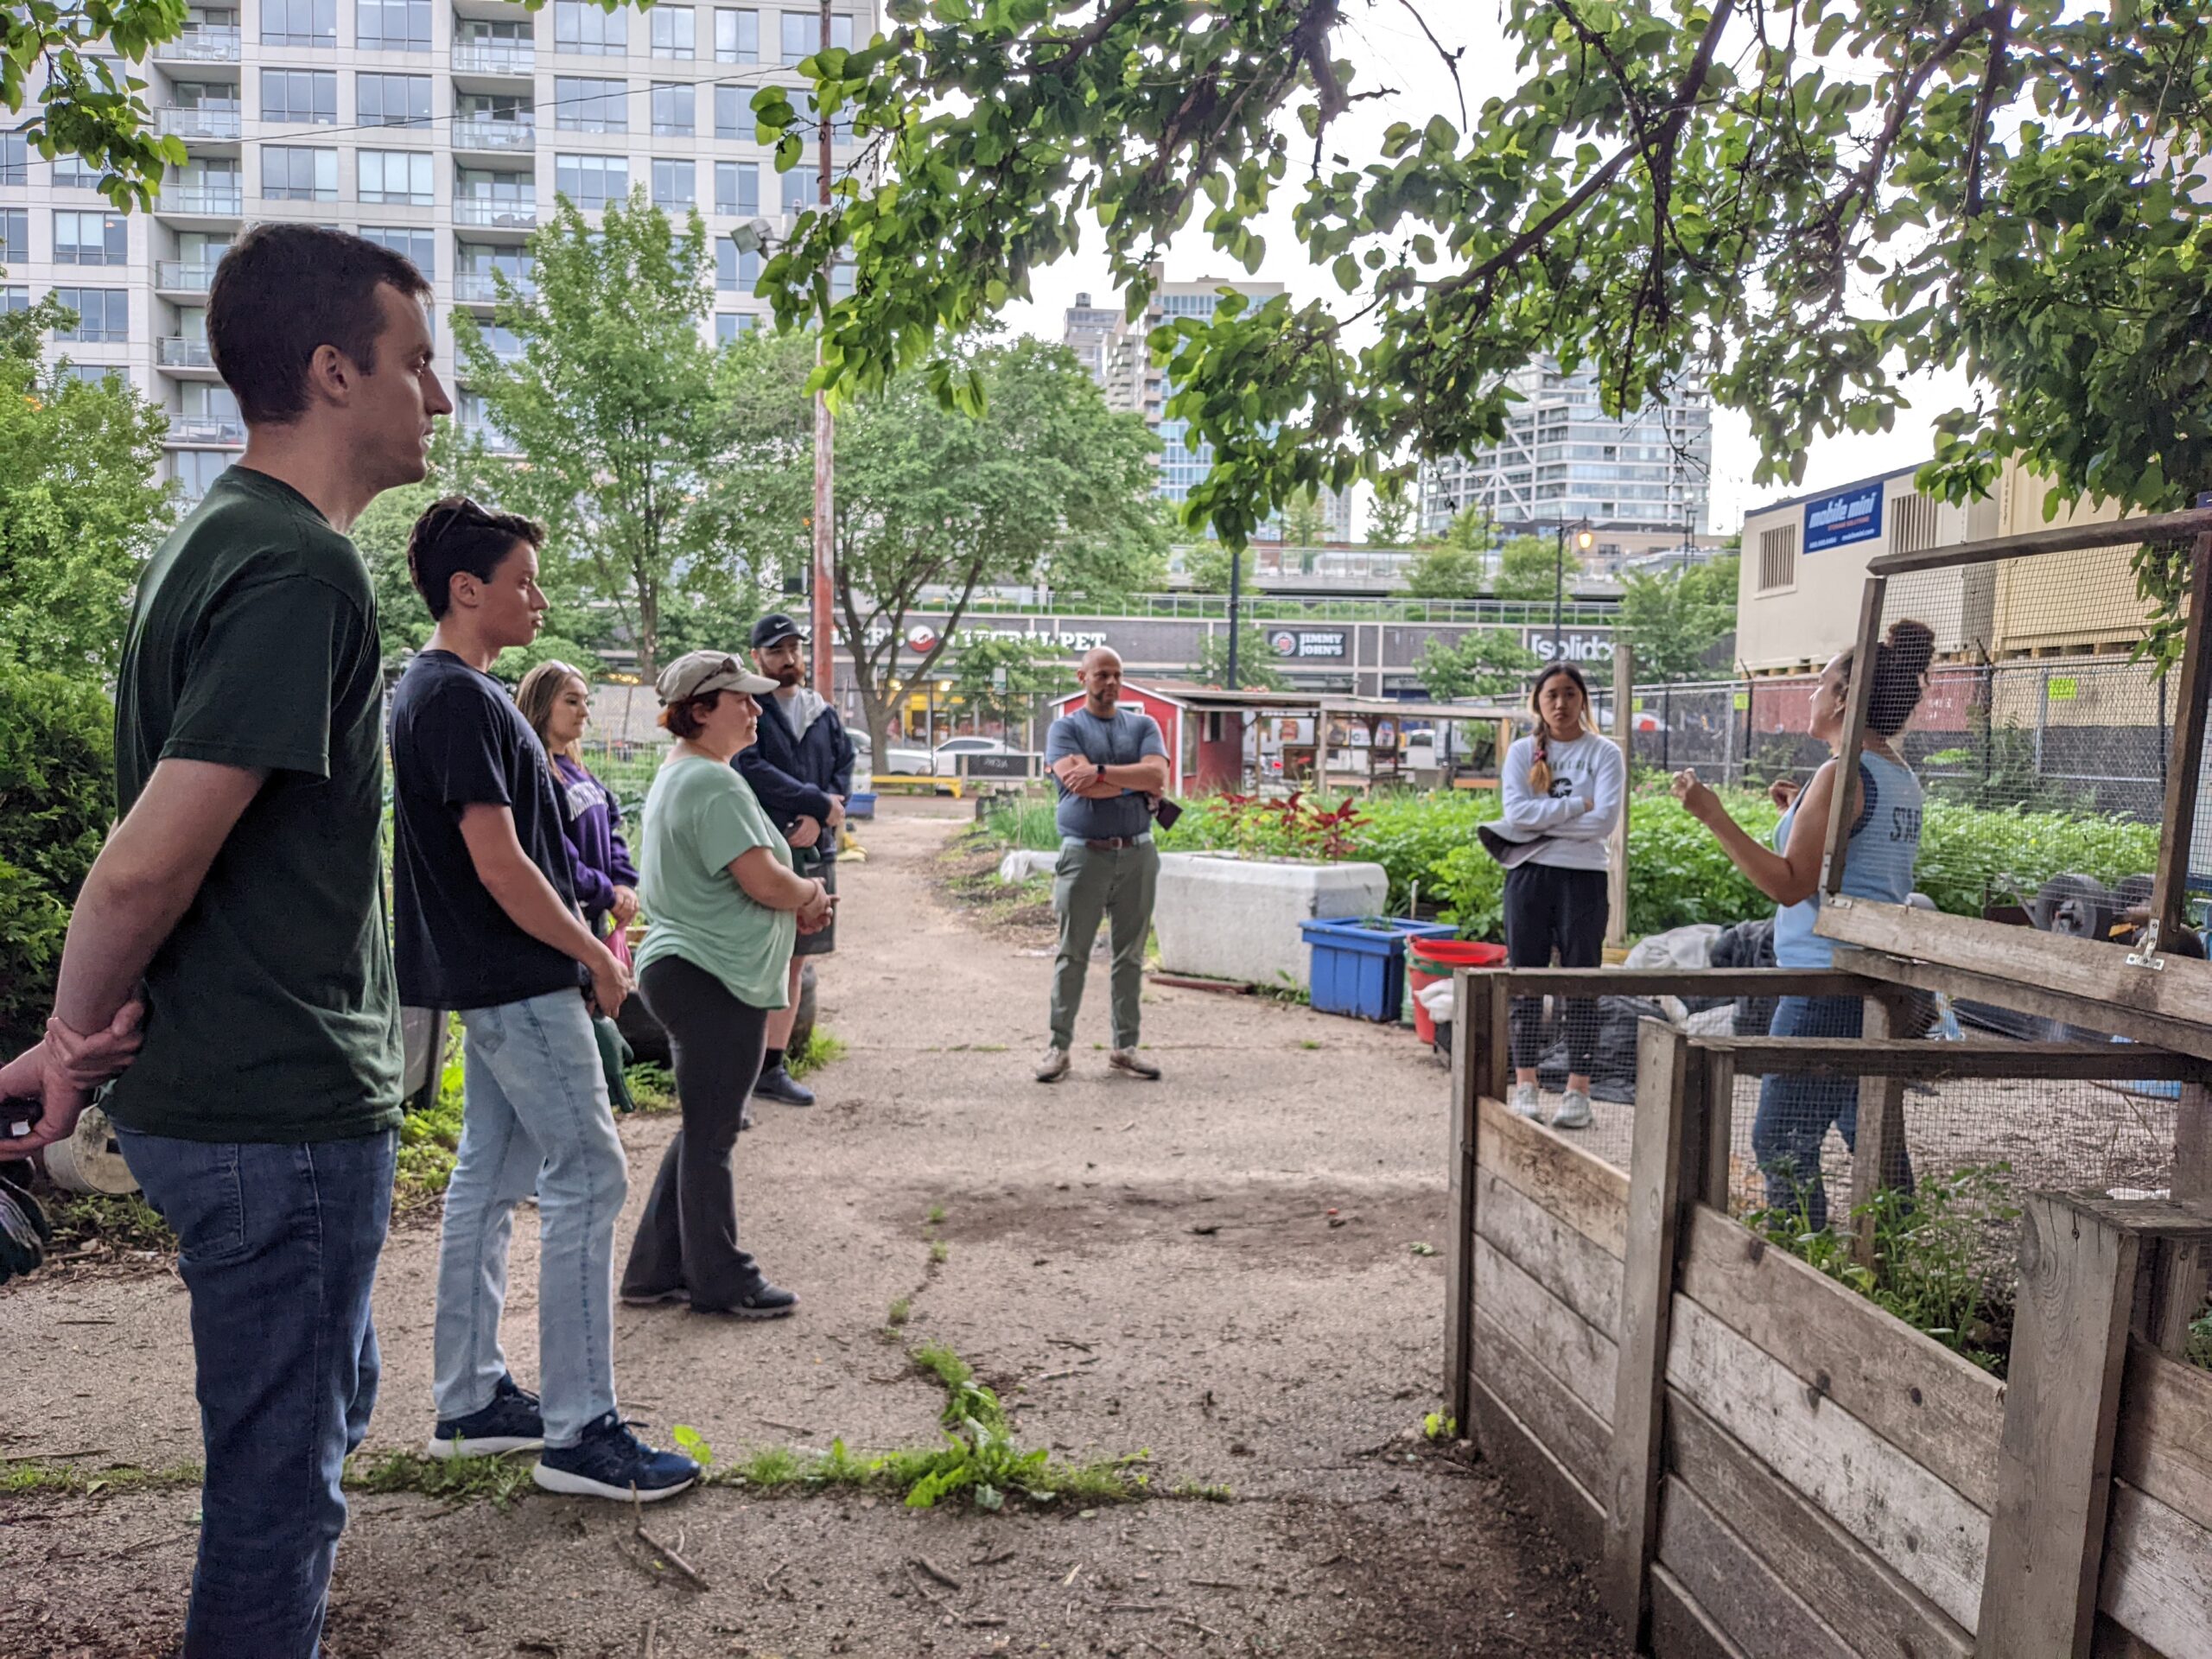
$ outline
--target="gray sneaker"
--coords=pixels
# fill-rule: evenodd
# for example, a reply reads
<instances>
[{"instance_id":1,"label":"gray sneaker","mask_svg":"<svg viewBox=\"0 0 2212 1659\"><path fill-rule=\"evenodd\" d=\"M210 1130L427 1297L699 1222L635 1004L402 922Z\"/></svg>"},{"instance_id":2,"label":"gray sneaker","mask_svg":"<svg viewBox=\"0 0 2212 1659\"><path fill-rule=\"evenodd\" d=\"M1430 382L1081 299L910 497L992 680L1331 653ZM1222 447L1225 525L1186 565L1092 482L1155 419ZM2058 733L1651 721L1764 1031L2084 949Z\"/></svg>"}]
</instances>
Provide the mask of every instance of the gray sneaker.
<instances>
[{"instance_id":1,"label":"gray sneaker","mask_svg":"<svg viewBox=\"0 0 2212 1659\"><path fill-rule=\"evenodd\" d=\"M1109 1065L1111 1070L1135 1078L1149 1081L1160 1080L1162 1076L1160 1068L1145 1058L1135 1049L1116 1049L1109 1054Z\"/></svg>"},{"instance_id":2,"label":"gray sneaker","mask_svg":"<svg viewBox=\"0 0 2212 1659\"><path fill-rule=\"evenodd\" d=\"M1069 1050L1056 1046L1049 1046L1035 1067L1034 1076L1037 1081L1048 1084L1056 1082L1066 1076L1070 1069L1071 1061Z\"/></svg>"},{"instance_id":3,"label":"gray sneaker","mask_svg":"<svg viewBox=\"0 0 2212 1659\"><path fill-rule=\"evenodd\" d=\"M1586 1092L1577 1090L1569 1090L1564 1094L1559 1107L1551 1118L1549 1127L1554 1129L1571 1130L1587 1128L1594 1121L1590 1098Z\"/></svg>"},{"instance_id":4,"label":"gray sneaker","mask_svg":"<svg viewBox=\"0 0 2212 1659\"><path fill-rule=\"evenodd\" d=\"M1542 1122L1543 1111L1537 1087L1534 1084L1516 1083L1510 1087L1508 1103L1510 1109L1516 1116L1538 1122Z\"/></svg>"}]
</instances>

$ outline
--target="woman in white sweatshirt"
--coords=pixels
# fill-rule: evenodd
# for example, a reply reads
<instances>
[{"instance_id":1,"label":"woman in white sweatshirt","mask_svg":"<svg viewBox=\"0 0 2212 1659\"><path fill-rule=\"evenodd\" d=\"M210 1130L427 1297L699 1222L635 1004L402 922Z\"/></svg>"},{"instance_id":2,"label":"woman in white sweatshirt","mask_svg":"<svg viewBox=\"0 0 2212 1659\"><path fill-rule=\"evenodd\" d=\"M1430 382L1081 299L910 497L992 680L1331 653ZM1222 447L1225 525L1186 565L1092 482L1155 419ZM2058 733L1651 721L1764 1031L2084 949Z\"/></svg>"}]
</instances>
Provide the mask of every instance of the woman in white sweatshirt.
<instances>
[{"instance_id":1,"label":"woman in white sweatshirt","mask_svg":"<svg viewBox=\"0 0 2212 1659\"><path fill-rule=\"evenodd\" d=\"M1592 718L1588 688L1579 669L1557 662L1538 674L1530 695L1537 729L1511 745L1502 769L1503 840L1516 844L1504 882L1504 925L1510 963L1522 967L1599 967L1608 921L1609 838L1621 811L1626 780L1625 760L1617 744L1599 734ZM1588 1090L1600 1020L1594 997L1566 1000L1562 1017L1570 1065L1566 1093L1549 1124L1556 1129L1584 1128L1592 1122ZM1541 1049L1541 1000L1516 997L1511 1011L1511 1057L1516 1073L1509 1104L1520 1116L1541 1120L1536 1066Z\"/></svg>"}]
</instances>

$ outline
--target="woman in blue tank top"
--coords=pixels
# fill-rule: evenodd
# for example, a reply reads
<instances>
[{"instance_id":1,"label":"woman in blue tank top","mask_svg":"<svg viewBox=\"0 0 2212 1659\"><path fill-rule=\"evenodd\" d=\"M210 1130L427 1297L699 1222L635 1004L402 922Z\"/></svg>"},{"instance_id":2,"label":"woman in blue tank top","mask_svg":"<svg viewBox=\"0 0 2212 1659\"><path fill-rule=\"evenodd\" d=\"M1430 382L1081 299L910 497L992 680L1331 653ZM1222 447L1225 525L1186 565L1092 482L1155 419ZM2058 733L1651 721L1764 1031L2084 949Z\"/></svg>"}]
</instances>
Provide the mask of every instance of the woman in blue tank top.
<instances>
[{"instance_id":1,"label":"woman in blue tank top","mask_svg":"<svg viewBox=\"0 0 2212 1659\"><path fill-rule=\"evenodd\" d=\"M1877 648L1866 737L1855 785L1841 890L1849 896L1903 905L1910 895L1922 823L1922 790L1894 743L1922 702L1934 647L1933 632L1917 620L1898 620ZM1785 809L1770 849L1762 846L1730 817L1721 800L1688 770L1675 779L1675 793L1691 814L1709 827L1736 866L1777 905L1774 939L1778 966L1821 969L1832 965L1834 944L1815 933L1824 840L1839 769L1833 757L1801 791L1787 780L1774 785L1773 798ZM1770 1075L1764 1079L1751 1137L1769 1209L1786 1213L1815 1232L1827 1224L1821 1150L1830 1124L1837 1126L1847 1147L1855 1147L1857 1086L1853 1079ZM1783 997L1770 1029L1774 1037L1858 1038L1864 1006L1859 998ZM1834 749L1840 747L1854 652L1847 651L1828 664L1813 695L1809 731ZM1911 1189L1909 1166L1901 1184Z\"/></svg>"}]
</instances>

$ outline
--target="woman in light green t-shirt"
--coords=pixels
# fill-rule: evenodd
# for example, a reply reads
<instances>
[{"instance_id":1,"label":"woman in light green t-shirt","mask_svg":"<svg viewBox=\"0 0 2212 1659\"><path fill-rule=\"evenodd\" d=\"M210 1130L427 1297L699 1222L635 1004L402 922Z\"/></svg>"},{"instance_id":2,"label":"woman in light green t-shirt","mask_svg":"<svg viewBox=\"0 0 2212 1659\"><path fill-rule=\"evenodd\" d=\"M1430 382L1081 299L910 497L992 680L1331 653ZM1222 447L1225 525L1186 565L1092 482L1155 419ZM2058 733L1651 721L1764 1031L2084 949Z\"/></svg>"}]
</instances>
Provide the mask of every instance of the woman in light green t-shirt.
<instances>
[{"instance_id":1,"label":"woman in light green t-shirt","mask_svg":"<svg viewBox=\"0 0 2212 1659\"><path fill-rule=\"evenodd\" d=\"M790 1313L798 1298L770 1283L738 1241L731 1154L763 1057L766 1014L785 1004L787 969L797 934L826 926L835 901L821 883L793 874L789 849L731 762L756 737L759 696L775 688L724 652L692 652L658 677L663 724L677 738L645 802L635 852L649 931L635 957L639 993L668 1033L683 1125L665 1153L625 1269L621 1294L626 1303L688 1302L695 1311L759 1319Z\"/></svg>"}]
</instances>

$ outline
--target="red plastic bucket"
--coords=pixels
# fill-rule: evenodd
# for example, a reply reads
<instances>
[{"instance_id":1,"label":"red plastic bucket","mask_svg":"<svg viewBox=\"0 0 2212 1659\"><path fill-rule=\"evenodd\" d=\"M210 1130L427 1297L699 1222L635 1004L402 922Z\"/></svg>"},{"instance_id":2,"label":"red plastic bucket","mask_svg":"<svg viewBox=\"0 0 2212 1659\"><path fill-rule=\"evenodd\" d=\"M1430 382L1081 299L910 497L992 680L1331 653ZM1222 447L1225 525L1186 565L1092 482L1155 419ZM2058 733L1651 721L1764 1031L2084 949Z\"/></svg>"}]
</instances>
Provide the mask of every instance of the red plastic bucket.
<instances>
[{"instance_id":1,"label":"red plastic bucket","mask_svg":"<svg viewBox=\"0 0 2212 1659\"><path fill-rule=\"evenodd\" d=\"M1436 1036L1434 1022L1418 996L1425 987L1449 979L1455 968L1491 968L1503 965L1509 957L1505 947L1497 944L1452 939L1417 939L1408 943L1408 979L1414 995L1413 1006L1415 1033L1421 1042L1433 1044Z\"/></svg>"}]
</instances>

